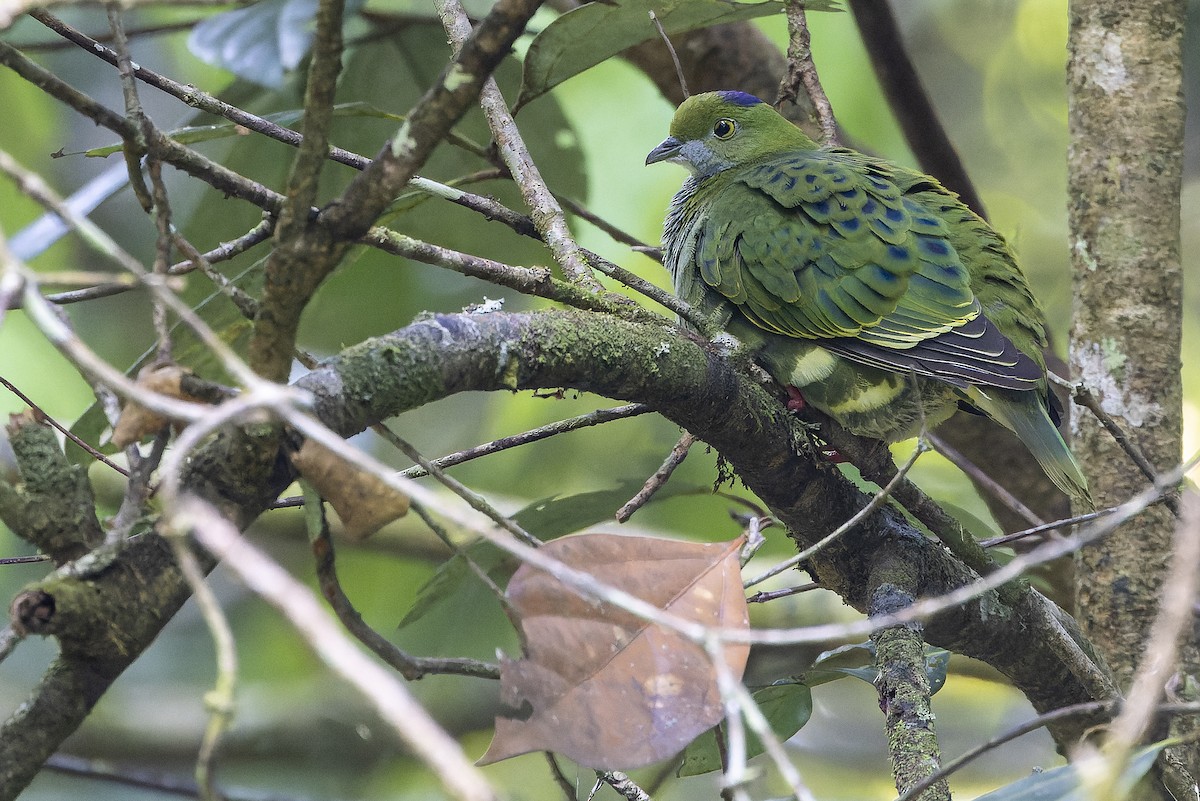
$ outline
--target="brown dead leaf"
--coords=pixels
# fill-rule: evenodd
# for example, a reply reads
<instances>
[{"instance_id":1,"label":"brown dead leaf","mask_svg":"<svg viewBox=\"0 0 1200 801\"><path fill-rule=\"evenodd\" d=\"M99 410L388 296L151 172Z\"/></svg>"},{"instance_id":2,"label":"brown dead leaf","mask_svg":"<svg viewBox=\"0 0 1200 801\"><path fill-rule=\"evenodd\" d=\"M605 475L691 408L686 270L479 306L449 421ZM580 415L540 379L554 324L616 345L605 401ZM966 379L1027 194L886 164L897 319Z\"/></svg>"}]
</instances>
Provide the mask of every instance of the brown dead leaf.
<instances>
[{"instance_id":1,"label":"brown dead leaf","mask_svg":"<svg viewBox=\"0 0 1200 801\"><path fill-rule=\"evenodd\" d=\"M123 408L114 429L111 439L113 445L122 449L149 436L155 435L169 424L168 420L135 402L129 402ZM136 381L137 387L175 398L189 400L195 399L183 391L181 383L186 373L185 369L173 363L153 363L145 366L139 371Z\"/></svg>"},{"instance_id":2,"label":"brown dead leaf","mask_svg":"<svg viewBox=\"0 0 1200 801\"><path fill-rule=\"evenodd\" d=\"M356 542L362 541L387 524L405 515L409 507L409 498L395 490L374 474L360 469L313 440L306 440L299 451L291 457L298 471L336 511L343 524L343 533L349 539Z\"/></svg>"},{"instance_id":3,"label":"brown dead leaf","mask_svg":"<svg viewBox=\"0 0 1200 801\"><path fill-rule=\"evenodd\" d=\"M631 769L671 757L724 717L713 667L703 647L667 628L652 624L613 606L583 597L546 573L524 564L515 573L505 593L525 635L526 657L517 661L505 660L501 668L501 699L514 709L530 712L527 718L497 717L495 737L479 764L487 764L531 751L552 750L594 769ZM748 627L748 616L738 558L742 538L727 543L699 543L609 534L582 534L548 542L542 552L678 616L715 627ZM741 678L749 650L747 645L726 645L723 654L734 675Z\"/></svg>"}]
</instances>

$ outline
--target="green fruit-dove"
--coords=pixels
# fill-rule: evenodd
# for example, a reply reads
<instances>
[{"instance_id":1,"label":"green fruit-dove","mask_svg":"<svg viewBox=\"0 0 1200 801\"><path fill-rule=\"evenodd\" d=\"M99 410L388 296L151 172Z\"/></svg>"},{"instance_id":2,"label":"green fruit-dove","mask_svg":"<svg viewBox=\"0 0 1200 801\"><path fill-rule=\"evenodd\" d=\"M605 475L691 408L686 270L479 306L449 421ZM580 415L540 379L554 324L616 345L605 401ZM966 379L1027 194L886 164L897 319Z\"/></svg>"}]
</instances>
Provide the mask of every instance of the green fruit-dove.
<instances>
[{"instance_id":1,"label":"green fruit-dove","mask_svg":"<svg viewBox=\"0 0 1200 801\"><path fill-rule=\"evenodd\" d=\"M668 137L650 153L645 163L674 161L692 172L674 198L664 225L664 262L672 273L676 295L718 319L729 333L752 349L774 378L857 434L894 442L946 420L959 406L983 413L1016 433L1056 485L1078 502L1091 506L1085 478L1051 419L1059 415L1046 381L1044 318L1008 245L989 225L931 177L848 149L821 147L756 96L724 90L690 97L675 112Z\"/></svg>"}]
</instances>

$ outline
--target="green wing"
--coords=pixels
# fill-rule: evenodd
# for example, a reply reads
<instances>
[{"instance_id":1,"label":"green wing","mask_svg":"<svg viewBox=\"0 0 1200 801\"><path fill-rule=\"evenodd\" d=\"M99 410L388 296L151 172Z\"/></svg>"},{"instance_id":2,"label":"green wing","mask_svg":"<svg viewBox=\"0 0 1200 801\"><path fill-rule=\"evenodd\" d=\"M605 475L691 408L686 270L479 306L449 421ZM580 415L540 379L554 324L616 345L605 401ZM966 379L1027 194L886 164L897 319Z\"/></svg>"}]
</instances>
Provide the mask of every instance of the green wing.
<instances>
[{"instance_id":1,"label":"green wing","mask_svg":"<svg viewBox=\"0 0 1200 801\"><path fill-rule=\"evenodd\" d=\"M789 153L772 160L730 170L699 187L690 201L705 210L694 230L693 262L701 280L737 306L752 323L774 334L821 341L821 346L853 360L890 370L932 376L959 386L978 384L1031 390L1043 380L1042 365L1009 340L983 310L946 218L920 194L937 188L952 204L958 201L931 182L900 185L884 166L842 150Z\"/></svg>"}]
</instances>

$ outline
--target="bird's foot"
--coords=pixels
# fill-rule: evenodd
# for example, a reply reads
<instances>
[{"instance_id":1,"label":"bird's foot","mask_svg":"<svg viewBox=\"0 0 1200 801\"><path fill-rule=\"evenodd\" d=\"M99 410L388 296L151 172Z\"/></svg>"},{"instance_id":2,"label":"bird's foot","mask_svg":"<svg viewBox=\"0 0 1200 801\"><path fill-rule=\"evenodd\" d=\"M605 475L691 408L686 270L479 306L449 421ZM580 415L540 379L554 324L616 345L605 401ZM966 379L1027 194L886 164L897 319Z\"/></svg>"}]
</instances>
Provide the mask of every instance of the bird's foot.
<instances>
[{"instance_id":1,"label":"bird's foot","mask_svg":"<svg viewBox=\"0 0 1200 801\"><path fill-rule=\"evenodd\" d=\"M786 404L786 408L790 411L796 413L802 412L807 406L807 402L798 388L792 385L786 385L785 387L788 397Z\"/></svg>"},{"instance_id":2,"label":"bird's foot","mask_svg":"<svg viewBox=\"0 0 1200 801\"><path fill-rule=\"evenodd\" d=\"M837 450L827 446L820 449L821 456L828 462L835 464L849 463L849 460Z\"/></svg>"}]
</instances>

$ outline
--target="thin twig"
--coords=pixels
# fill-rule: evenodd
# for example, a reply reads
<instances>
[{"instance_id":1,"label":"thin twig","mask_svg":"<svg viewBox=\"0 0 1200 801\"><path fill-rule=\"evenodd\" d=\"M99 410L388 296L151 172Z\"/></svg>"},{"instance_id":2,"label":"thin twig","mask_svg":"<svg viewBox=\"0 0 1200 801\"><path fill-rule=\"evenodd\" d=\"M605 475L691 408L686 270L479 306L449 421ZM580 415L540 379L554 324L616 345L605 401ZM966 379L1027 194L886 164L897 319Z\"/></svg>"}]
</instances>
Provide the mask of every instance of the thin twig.
<instances>
[{"instance_id":1,"label":"thin twig","mask_svg":"<svg viewBox=\"0 0 1200 801\"><path fill-rule=\"evenodd\" d=\"M799 772L784 750L783 745L745 685L734 677L724 658L723 649L718 638L709 638L706 642L706 649L715 671L718 685L728 707L732 706L733 712L726 720L732 736L741 719L758 738L767 754L797 801L815 801L815 797L804 783ZM733 768L734 757L733 748L734 739L731 735L727 772ZM743 753L741 770L745 769L745 757Z\"/></svg>"},{"instance_id":2,"label":"thin twig","mask_svg":"<svg viewBox=\"0 0 1200 801\"><path fill-rule=\"evenodd\" d=\"M12 653L23 638L23 636L13 629L12 625L7 625L2 629L0 629L0 662L2 662ZM47 562L50 557L46 557Z\"/></svg>"},{"instance_id":3,"label":"thin twig","mask_svg":"<svg viewBox=\"0 0 1200 801\"><path fill-rule=\"evenodd\" d=\"M618 281L677 314L680 318L690 324L705 337L711 339L721 333L720 329L700 311L672 293L658 287L652 283L590 251L584 250L594 267L605 275Z\"/></svg>"},{"instance_id":4,"label":"thin twig","mask_svg":"<svg viewBox=\"0 0 1200 801\"><path fill-rule=\"evenodd\" d=\"M446 474L442 469L426 458L409 443L387 427L382 426L375 429L387 441L428 472L428 474L466 502L472 508L488 517L525 545L535 548L540 546L541 542L509 517L504 515L485 499L454 478Z\"/></svg>"},{"instance_id":5,"label":"thin twig","mask_svg":"<svg viewBox=\"0 0 1200 801\"><path fill-rule=\"evenodd\" d=\"M222 797L214 785L214 760L224 734L231 725L235 708L235 694L237 674L237 656L235 640L228 621L215 595L205 580L204 572L183 536L172 536L170 540L177 563L190 587L213 640L216 658L217 673L214 688L205 695L205 703L210 712L196 760L195 775L200 797L205 801L221 801Z\"/></svg>"},{"instance_id":6,"label":"thin twig","mask_svg":"<svg viewBox=\"0 0 1200 801\"><path fill-rule=\"evenodd\" d=\"M0 558L0 565L4 566L8 565L31 564L52 561L52 557L45 554L34 554L24 556Z\"/></svg>"},{"instance_id":7,"label":"thin twig","mask_svg":"<svg viewBox=\"0 0 1200 801\"><path fill-rule=\"evenodd\" d=\"M105 7L117 54L117 66L122 88L126 116L131 124L131 132L122 135L123 141L122 153L126 163L130 185L143 210L150 212L153 206L153 201L144 181L141 169L142 158L146 155L152 129L140 103L137 90L137 84L132 75L132 60L129 53L118 7L110 3Z\"/></svg>"},{"instance_id":8,"label":"thin twig","mask_svg":"<svg viewBox=\"0 0 1200 801\"><path fill-rule=\"evenodd\" d=\"M666 459L654 474L648 478L641 489L627 502L616 511L615 518L619 523L625 523L636 511L647 503L666 483L675 470L685 459L691 447L695 443L697 438L689 432L684 431Z\"/></svg>"},{"instance_id":9,"label":"thin twig","mask_svg":"<svg viewBox=\"0 0 1200 801\"><path fill-rule=\"evenodd\" d=\"M588 209L580 203L568 197L555 193L555 197L562 206L573 214L590 223L618 243L624 244L636 249L649 250L657 250L655 248L619 228Z\"/></svg>"},{"instance_id":10,"label":"thin twig","mask_svg":"<svg viewBox=\"0 0 1200 801\"><path fill-rule=\"evenodd\" d=\"M559 788L563 795L564 801L576 801L576 789L565 774L552 752L546 750L543 754L550 770L552 779Z\"/></svg>"},{"instance_id":11,"label":"thin twig","mask_svg":"<svg viewBox=\"0 0 1200 801\"><path fill-rule=\"evenodd\" d=\"M84 441L49 415L37 404L14 385L2 376L0 376L0 385L2 385L38 414L40 418L60 432L68 439L84 450L94 458L127 478L130 474L127 469L117 464L95 448Z\"/></svg>"},{"instance_id":12,"label":"thin twig","mask_svg":"<svg viewBox=\"0 0 1200 801\"><path fill-rule=\"evenodd\" d=\"M346 636L310 590L287 573L283 568L241 537L234 526L207 503L190 496L179 498L172 522L179 529L191 530L204 546L226 565L252 590L283 614L317 656L362 694L415 755L425 763L453 796L464 801L494 801L497 796L481 773L464 754L459 744L436 723L393 674L365 655Z\"/></svg>"},{"instance_id":13,"label":"thin twig","mask_svg":"<svg viewBox=\"0 0 1200 801\"><path fill-rule=\"evenodd\" d=\"M925 436L935 450L961 470L975 483L1033 526L1042 526L1046 522L955 448L932 432Z\"/></svg>"},{"instance_id":14,"label":"thin twig","mask_svg":"<svg viewBox=\"0 0 1200 801\"><path fill-rule=\"evenodd\" d=\"M657 31L667 50L672 60L681 91L682 95L685 99L690 95L682 66L680 60L674 47L666 33L658 17L654 11L650 10L648 13L651 21Z\"/></svg>"},{"instance_id":15,"label":"thin twig","mask_svg":"<svg viewBox=\"0 0 1200 801\"><path fill-rule=\"evenodd\" d=\"M787 50L788 71L780 83L776 108L786 101L794 102L802 85L813 106L822 135L823 143L829 145L839 145L839 137L836 120L829 100L822 87L812 55L809 30L803 5L799 0L789 0L785 7L789 32L789 44Z\"/></svg>"},{"instance_id":16,"label":"thin twig","mask_svg":"<svg viewBox=\"0 0 1200 801\"><path fill-rule=\"evenodd\" d=\"M1067 384L1071 390L1074 402L1090 411L1119 446L1130 458L1146 478L1153 483L1159 480L1157 470L1141 450L1137 444L1104 409L1100 401L1088 387L1081 383ZM1168 494L1165 498L1168 507L1177 518L1180 512L1177 499ZM1064 381L1055 376L1060 384Z\"/></svg>"},{"instance_id":17,"label":"thin twig","mask_svg":"<svg viewBox=\"0 0 1200 801\"><path fill-rule=\"evenodd\" d=\"M206 14L193 20L173 22L155 25L135 26L125 28L126 37L131 40L135 38L169 34L185 31L190 31L196 24L210 16ZM13 42L14 46L25 52L53 52L66 50L72 47L74 43L68 41L46 40L41 41ZM112 41L113 35L111 31L107 33L92 34L91 38L98 42L105 43Z\"/></svg>"},{"instance_id":18,"label":"thin twig","mask_svg":"<svg viewBox=\"0 0 1200 801\"><path fill-rule=\"evenodd\" d=\"M607 409L600 409L578 416L558 421L518 434L501 438L429 461L443 470L471 460L586 427L619 419L623 419L647 413L653 410L643 404L629 404ZM397 473L401 478L414 479L427 476L429 472L419 464ZM279 499L272 508L282 508L302 505L302 496Z\"/></svg>"},{"instance_id":19,"label":"thin twig","mask_svg":"<svg viewBox=\"0 0 1200 801\"><path fill-rule=\"evenodd\" d=\"M86 759L59 752L50 756L43 767L47 770L90 780L155 791L164 794L188 798L199 797L199 790L194 781L162 773L142 770L116 769L107 761ZM302 797L290 797L238 789L221 788L220 794L225 801L307 801Z\"/></svg>"},{"instance_id":20,"label":"thin twig","mask_svg":"<svg viewBox=\"0 0 1200 801\"><path fill-rule=\"evenodd\" d=\"M621 406L597 410L578 416L561 420L518 434L501 438L454 453L431 460L432 464L444 469L475 459L572 431L620 419L625 419L653 411L645 404L627 404ZM400 472L402 476L412 479L428 475L427 471L421 466L415 466Z\"/></svg>"},{"instance_id":21,"label":"thin twig","mask_svg":"<svg viewBox=\"0 0 1200 801\"><path fill-rule=\"evenodd\" d=\"M151 181L151 196L154 202L155 221L157 230L156 243L156 255L153 265L153 272L164 279L168 274L172 251L172 246L176 239L183 239L182 235L176 234L171 219L171 209L165 183L162 178L162 162L155 157L147 157L147 171ZM169 361L172 357L171 327L168 320L166 308L158 294L151 294L153 323L158 341L156 359L162 361Z\"/></svg>"},{"instance_id":22,"label":"thin twig","mask_svg":"<svg viewBox=\"0 0 1200 801\"><path fill-rule=\"evenodd\" d=\"M127 537L145 514L147 503L152 494L151 484L152 476L160 462L170 435L170 427L164 427L155 437L149 455L142 457L136 445L131 444L125 450L131 466L121 505L116 514L107 524L106 543L112 544Z\"/></svg>"},{"instance_id":23,"label":"thin twig","mask_svg":"<svg viewBox=\"0 0 1200 801\"><path fill-rule=\"evenodd\" d=\"M72 211L39 175L23 167L8 152L0 151L0 171L7 175L24 195L55 214L64 222L76 230L85 243L123 270L140 277L146 274L146 269L138 260L118 244L104 231L85 217Z\"/></svg>"},{"instance_id":24,"label":"thin twig","mask_svg":"<svg viewBox=\"0 0 1200 801\"><path fill-rule=\"evenodd\" d=\"M376 225L360 238L361 242L400 256L450 269L465 275L476 277L530 295L554 300L579 309L608 312L628 319L662 322L662 318L645 308L633 303L616 303L608 298L554 277L549 269L538 267L517 267L423 242Z\"/></svg>"},{"instance_id":25,"label":"thin twig","mask_svg":"<svg viewBox=\"0 0 1200 801\"><path fill-rule=\"evenodd\" d=\"M805 584L772 591L760 591L752 595L747 597L747 603L764 603L819 589L820 585L814 582L810 582Z\"/></svg>"},{"instance_id":26,"label":"thin twig","mask_svg":"<svg viewBox=\"0 0 1200 801\"><path fill-rule=\"evenodd\" d=\"M592 273L588 262L570 231L561 208L548 188L522 139L519 131L495 80L490 77L484 81L479 100L499 151L531 212L531 216L541 236L570 282L592 292L602 292L602 286ZM438 13L449 36L456 55L471 35L472 26L459 0L437 0Z\"/></svg>"},{"instance_id":27,"label":"thin twig","mask_svg":"<svg viewBox=\"0 0 1200 801\"><path fill-rule=\"evenodd\" d=\"M749 588L785 571L810 558L864 520L882 506L915 464L920 455L928 449L923 440L918 440L917 446L908 459L885 486L871 498L870 502L849 519L832 532L805 550L778 564L756 577L744 582L744 588Z\"/></svg>"},{"instance_id":28,"label":"thin twig","mask_svg":"<svg viewBox=\"0 0 1200 801\"><path fill-rule=\"evenodd\" d=\"M274 217L269 217L242 236L199 255L203 260L202 264L189 254L189 259L172 264L165 272L171 276L183 275L200 268L229 260L270 238L274 229ZM47 300L57 305L66 305L120 294L143 286L142 282L128 276L116 281L107 282L84 288L45 295ZM43 274L42 285L55 284L60 273ZM10 303L7 308L15 308L20 305ZM213 274L206 272L211 278Z\"/></svg>"},{"instance_id":29,"label":"thin twig","mask_svg":"<svg viewBox=\"0 0 1200 801\"><path fill-rule=\"evenodd\" d=\"M491 679L499 679L499 668L495 665L472 659L414 657L390 642L367 624L344 592L337 575L335 551L323 507L315 495L306 495L306 520L309 530L309 537L315 560L317 576L322 593L347 631L408 680L416 680L430 674L452 674Z\"/></svg>"},{"instance_id":30,"label":"thin twig","mask_svg":"<svg viewBox=\"0 0 1200 801\"><path fill-rule=\"evenodd\" d=\"M1055 521L1002 536L981 540L979 543L981 547L988 548L1004 545L1017 540L1045 532L1096 520L1116 511L1118 506Z\"/></svg>"}]
</instances>

